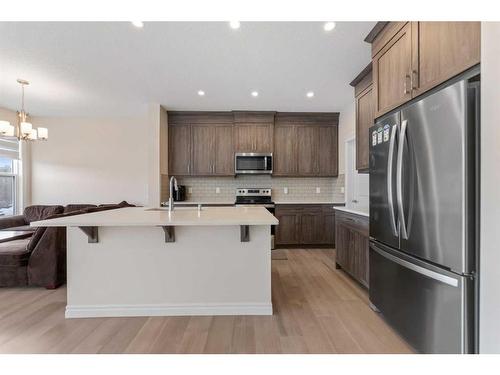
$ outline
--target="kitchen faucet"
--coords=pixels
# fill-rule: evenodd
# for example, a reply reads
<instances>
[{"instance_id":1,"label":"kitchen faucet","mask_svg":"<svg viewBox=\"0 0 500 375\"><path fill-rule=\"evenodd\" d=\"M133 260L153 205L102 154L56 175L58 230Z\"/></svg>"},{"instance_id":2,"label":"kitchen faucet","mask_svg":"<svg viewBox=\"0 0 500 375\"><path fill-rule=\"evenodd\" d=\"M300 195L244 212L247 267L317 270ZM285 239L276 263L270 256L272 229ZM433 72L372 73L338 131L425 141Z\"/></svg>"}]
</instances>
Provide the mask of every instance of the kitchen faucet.
<instances>
[{"instance_id":1,"label":"kitchen faucet","mask_svg":"<svg viewBox=\"0 0 500 375\"><path fill-rule=\"evenodd\" d=\"M178 189L177 181L175 177L173 176L171 176L169 184L169 194L170 192L168 210L170 212L174 210L174 202L173 195L174 187L176 192Z\"/></svg>"}]
</instances>

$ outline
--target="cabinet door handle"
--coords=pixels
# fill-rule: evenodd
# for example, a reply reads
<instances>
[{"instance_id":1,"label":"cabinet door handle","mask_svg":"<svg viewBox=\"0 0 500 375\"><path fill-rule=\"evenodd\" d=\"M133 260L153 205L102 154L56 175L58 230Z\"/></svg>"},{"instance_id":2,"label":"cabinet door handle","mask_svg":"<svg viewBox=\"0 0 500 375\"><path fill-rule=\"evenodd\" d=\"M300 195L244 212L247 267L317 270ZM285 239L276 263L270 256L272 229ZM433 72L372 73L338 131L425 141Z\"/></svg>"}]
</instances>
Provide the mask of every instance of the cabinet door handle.
<instances>
[{"instance_id":1,"label":"cabinet door handle","mask_svg":"<svg viewBox=\"0 0 500 375\"><path fill-rule=\"evenodd\" d=\"M411 86L412 90L417 90L418 88L418 72L416 70L412 70Z\"/></svg>"},{"instance_id":2,"label":"cabinet door handle","mask_svg":"<svg viewBox=\"0 0 500 375\"><path fill-rule=\"evenodd\" d=\"M188 171L188 175L190 172L190 164L189 162L187 167Z\"/></svg>"},{"instance_id":3,"label":"cabinet door handle","mask_svg":"<svg viewBox=\"0 0 500 375\"><path fill-rule=\"evenodd\" d=\"M411 80L411 76L410 74L406 74L405 77L404 86L404 90L403 94L406 95L404 94L409 94L410 92L410 90L408 88L408 80Z\"/></svg>"}]
</instances>

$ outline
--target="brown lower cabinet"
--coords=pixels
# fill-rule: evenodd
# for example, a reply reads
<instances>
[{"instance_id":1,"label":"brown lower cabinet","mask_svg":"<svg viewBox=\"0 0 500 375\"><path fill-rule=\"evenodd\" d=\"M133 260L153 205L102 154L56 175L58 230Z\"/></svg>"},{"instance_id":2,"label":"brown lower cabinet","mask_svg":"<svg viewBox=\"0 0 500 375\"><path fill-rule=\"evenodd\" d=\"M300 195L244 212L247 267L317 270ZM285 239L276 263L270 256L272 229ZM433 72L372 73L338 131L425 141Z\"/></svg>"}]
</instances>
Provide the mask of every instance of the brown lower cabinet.
<instances>
[{"instance_id":1,"label":"brown lower cabinet","mask_svg":"<svg viewBox=\"0 0 500 375\"><path fill-rule=\"evenodd\" d=\"M310 204L285 204L276 206L275 215L279 219L279 224L276 228L276 234L275 243L278 247L293 246L335 246L335 212L332 205Z\"/></svg>"},{"instance_id":2,"label":"brown lower cabinet","mask_svg":"<svg viewBox=\"0 0 500 375\"><path fill-rule=\"evenodd\" d=\"M341 211L336 211L335 226L336 258L336 264L337 268L341 268L368 289L369 285L369 221L367 217L357 215Z\"/></svg>"}]
</instances>

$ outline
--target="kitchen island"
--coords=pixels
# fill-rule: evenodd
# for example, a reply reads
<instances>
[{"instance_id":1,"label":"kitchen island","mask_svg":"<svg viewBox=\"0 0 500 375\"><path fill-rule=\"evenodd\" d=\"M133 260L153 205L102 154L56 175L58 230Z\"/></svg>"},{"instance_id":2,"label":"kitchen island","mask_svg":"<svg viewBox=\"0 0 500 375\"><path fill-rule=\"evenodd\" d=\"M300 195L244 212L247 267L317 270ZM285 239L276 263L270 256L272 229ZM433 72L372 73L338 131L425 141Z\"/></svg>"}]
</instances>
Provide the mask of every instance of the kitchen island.
<instances>
[{"instance_id":1,"label":"kitchen island","mask_svg":"<svg viewBox=\"0 0 500 375\"><path fill-rule=\"evenodd\" d=\"M67 299L66 318L145 316L208 315L272 315L271 290L271 225L278 225L278 220L263 207L241 207L177 208L171 212L164 208L127 207L118 209L33 222L31 226L67 226Z\"/></svg>"}]
</instances>

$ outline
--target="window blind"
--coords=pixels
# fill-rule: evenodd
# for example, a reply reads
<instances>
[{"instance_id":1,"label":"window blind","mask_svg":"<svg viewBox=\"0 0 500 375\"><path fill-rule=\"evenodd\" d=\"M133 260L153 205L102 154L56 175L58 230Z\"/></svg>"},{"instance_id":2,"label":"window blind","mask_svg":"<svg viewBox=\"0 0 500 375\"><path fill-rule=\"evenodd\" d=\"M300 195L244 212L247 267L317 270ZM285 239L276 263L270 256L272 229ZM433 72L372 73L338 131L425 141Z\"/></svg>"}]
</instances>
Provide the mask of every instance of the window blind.
<instances>
[{"instance_id":1,"label":"window blind","mask_svg":"<svg viewBox=\"0 0 500 375\"><path fill-rule=\"evenodd\" d=\"M19 141L16 139L12 139L4 138L0 137L0 157L6 157L14 159L18 159L20 158L19 153Z\"/></svg>"}]
</instances>

